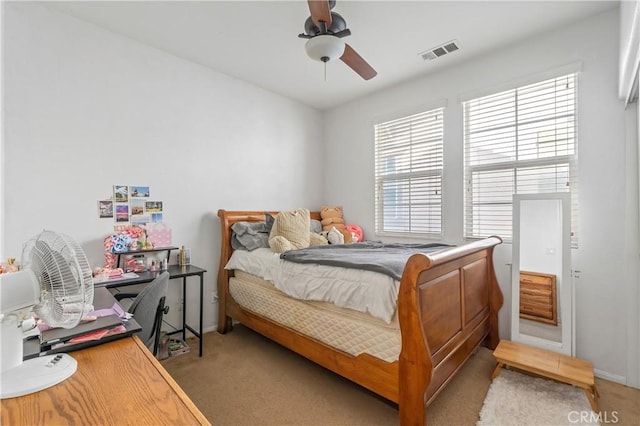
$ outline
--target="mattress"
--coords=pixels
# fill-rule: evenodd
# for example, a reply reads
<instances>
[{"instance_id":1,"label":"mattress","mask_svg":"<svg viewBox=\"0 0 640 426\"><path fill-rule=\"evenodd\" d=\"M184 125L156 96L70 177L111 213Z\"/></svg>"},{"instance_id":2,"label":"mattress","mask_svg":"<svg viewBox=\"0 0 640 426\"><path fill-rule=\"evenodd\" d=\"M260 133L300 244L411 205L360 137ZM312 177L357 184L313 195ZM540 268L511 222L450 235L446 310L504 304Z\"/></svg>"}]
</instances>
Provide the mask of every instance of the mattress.
<instances>
[{"instance_id":1,"label":"mattress","mask_svg":"<svg viewBox=\"0 0 640 426\"><path fill-rule=\"evenodd\" d=\"M398 361L401 346L401 336L398 321L395 314L389 324L379 318L351 309L338 307L330 303L299 300L288 296L280 291L271 283L256 276L240 270L234 270L235 276L229 279L229 291L234 300L244 308L250 311L310 337L331 347L354 356L367 354L388 362Z\"/></svg>"},{"instance_id":2,"label":"mattress","mask_svg":"<svg viewBox=\"0 0 640 426\"><path fill-rule=\"evenodd\" d=\"M282 292L299 300L330 302L337 306L354 310L369 314L390 323L396 311L399 282L388 276L377 272L322 265L293 263L280 259L279 255L266 247L251 251L235 250L225 268L228 269L241 270L269 281Z\"/></svg>"}]
</instances>

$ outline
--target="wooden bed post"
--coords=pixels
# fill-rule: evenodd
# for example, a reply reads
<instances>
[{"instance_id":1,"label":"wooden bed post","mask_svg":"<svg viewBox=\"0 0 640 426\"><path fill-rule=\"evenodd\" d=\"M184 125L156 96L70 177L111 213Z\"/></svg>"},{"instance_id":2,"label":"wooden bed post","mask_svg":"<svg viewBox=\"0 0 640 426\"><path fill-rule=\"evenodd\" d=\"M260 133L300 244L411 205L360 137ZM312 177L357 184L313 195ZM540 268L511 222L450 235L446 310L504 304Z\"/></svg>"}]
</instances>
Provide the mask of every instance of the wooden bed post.
<instances>
[{"instance_id":1,"label":"wooden bed post","mask_svg":"<svg viewBox=\"0 0 640 426\"><path fill-rule=\"evenodd\" d=\"M229 280L229 271L224 268L231 254L231 247L230 243L231 239L230 231L231 233L230 225L227 219L225 210L219 208L218 213L221 224L221 239L222 243L221 248L220 262L218 270L217 286L218 306L218 322L217 331L222 334L226 333L231 328L231 318L226 314L227 299Z\"/></svg>"},{"instance_id":2,"label":"wooden bed post","mask_svg":"<svg viewBox=\"0 0 640 426\"><path fill-rule=\"evenodd\" d=\"M490 309L490 328L489 333L485 339L484 344L491 349L495 349L499 342L499 322L498 317L499 311L503 304L504 300L503 295L496 278L493 262L488 262L490 289L489 301ZM489 249L489 259L493 259L493 254L495 246L494 246ZM494 238L498 238L502 243L501 237L494 236Z\"/></svg>"},{"instance_id":3,"label":"wooden bed post","mask_svg":"<svg viewBox=\"0 0 640 426\"><path fill-rule=\"evenodd\" d=\"M423 255L418 254L411 256L403 273L398 296L398 316L401 329L402 346L399 358L399 414L401 426L424 426L426 412L425 405L425 393L433 375L433 364L427 341L423 333L418 305L416 284L420 273L429 267L429 260Z\"/></svg>"}]
</instances>

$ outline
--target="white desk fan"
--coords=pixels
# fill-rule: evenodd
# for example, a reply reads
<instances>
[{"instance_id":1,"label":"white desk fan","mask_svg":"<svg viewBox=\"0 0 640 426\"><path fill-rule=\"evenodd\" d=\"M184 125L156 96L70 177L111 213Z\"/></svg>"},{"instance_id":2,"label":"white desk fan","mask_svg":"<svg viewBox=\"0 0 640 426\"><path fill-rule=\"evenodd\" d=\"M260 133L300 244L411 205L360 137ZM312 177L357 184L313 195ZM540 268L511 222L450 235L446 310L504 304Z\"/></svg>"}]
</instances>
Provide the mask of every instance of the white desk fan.
<instances>
[{"instance_id":1,"label":"white desk fan","mask_svg":"<svg viewBox=\"0 0 640 426\"><path fill-rule=\"evenodd\" d=\"M23 361L23 335L22 328L23 320L30 317L31 308L48 325L53 327L74 328L84 315L92 309L93 297L93 282L91 270L85 254L80 245L68 236L49 231L44 231L25 244L22 255L23 270L12 273L0 274L0 306L1 382L0 395L2 399L21 396L47 388L61 382L71 376L77 370L77 362L67 354L49 355Z\"/></svg>"}]
</instances>

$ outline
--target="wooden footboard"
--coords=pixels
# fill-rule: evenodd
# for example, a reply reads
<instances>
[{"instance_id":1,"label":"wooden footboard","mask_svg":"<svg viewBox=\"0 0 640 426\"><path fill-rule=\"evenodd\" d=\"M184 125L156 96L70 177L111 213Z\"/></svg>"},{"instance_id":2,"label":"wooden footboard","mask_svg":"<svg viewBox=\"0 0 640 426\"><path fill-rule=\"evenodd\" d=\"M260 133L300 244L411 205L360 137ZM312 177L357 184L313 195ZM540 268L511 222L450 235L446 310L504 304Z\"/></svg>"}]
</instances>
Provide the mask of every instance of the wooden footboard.
<instances>
[{"instance_id":1,"label":"wooden footboard","mask_svg":"<svg viewBox=\"0 0 640 426\"><path fill-rule=\"evenodd\" d=\"M403 273L398 300L398 311L402 337L399 371L400 425L424 425L425 406L429 404L452 378L480 343L484 341L489 348L495 348L499 340L498 327L498 312L503 303L503 297L496 280L492 260L493 248L502 241L495 236L431 255L416 254L409 259Z\"/></svg>"},{"instance_id":2,"label":"wooden footboard","mask_svg":"<svg viewBox=\"0 0 640 426\"><path fill-rule=\"evenodd\" d=\"M416 254L409 259L402 276L398 300L398 310L402 339L402 349L398 361L390 363L368 355L353 356L242 308L229 293L229 282L232 272L223 269L231 255L231 226L238 221L265 221L265 213L257 211L219 211L222 241L218 283L219 310L218 331L223 334L229 330L233 319L313 361L398 404L401 425L425 425L425 408L451 379L482 341L489 347L494 349L498 342L498 312L504 301L496 280L492 262L493 248L502 241L496 236L430 255ZM319 212L311 212L312 218L319 219Z\"/></svg>"}]
</instances>

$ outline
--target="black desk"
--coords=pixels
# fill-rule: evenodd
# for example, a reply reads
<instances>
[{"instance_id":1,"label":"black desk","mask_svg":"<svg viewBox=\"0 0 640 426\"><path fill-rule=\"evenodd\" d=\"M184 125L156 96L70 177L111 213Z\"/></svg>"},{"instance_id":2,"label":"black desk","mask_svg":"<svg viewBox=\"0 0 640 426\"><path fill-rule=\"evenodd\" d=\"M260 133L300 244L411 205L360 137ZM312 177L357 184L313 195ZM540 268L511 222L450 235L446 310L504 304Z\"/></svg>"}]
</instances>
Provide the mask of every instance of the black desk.
<instances>
[{"instance_id":1,"label":"black desk","mask_svg":"<svg viewBox=\"0 0 640 426\"><path fill-rule=\"evenodd\" d=\"M199 355L201 358L203 351L203 285L205 269L191 265L185 266L169 265L167 270L171 279L175 279L182 278L183 298L182 323L182 328L168 333L171 334L182 332L183 341L186 339L186 330L188 330L196 336L199 340ZM187 278L192 276L199 276L200 280L199 305L199 328L197 332L193 327L186 323L186 302L187 298L186 287ZM139 276L135 278L113 279L94 283L94 287L98 288L100 287L113 288L131 285L142 284L150 282L163 271L152 272L147 271L143 272L135 272Z\"/></svg>"}]
</instances>

